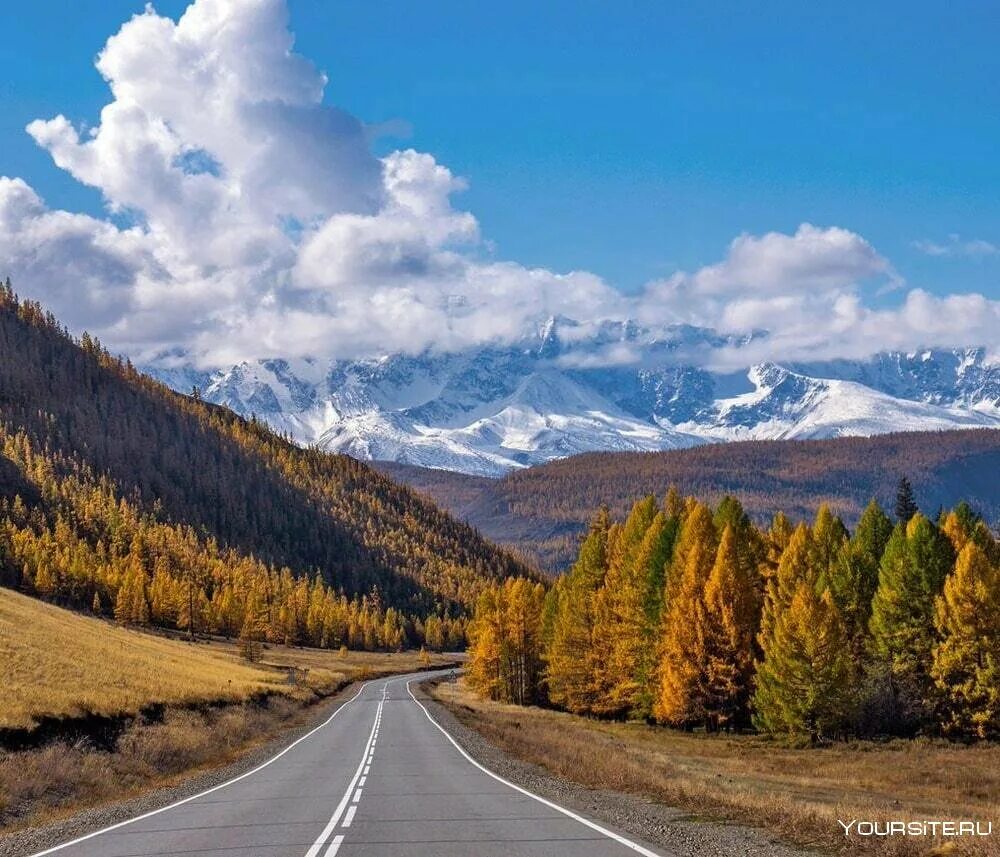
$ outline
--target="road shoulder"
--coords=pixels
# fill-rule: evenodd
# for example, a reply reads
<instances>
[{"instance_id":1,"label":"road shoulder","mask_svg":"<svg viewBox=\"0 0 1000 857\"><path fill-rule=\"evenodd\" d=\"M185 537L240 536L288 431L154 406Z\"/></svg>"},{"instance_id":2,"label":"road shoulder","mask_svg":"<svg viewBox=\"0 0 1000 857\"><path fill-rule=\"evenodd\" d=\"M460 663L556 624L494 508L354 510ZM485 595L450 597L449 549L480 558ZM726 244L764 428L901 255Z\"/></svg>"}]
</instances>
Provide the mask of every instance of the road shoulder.
<instances>
[{"instance_id":1,"label":"road shoulder","mask_svg":"<svg viewBox=\"0 0 1000 857\"><path fill-rule=\"evenodd\" d=\"M730 857L735 854L755 857L813 857L820 852L801 849L778 840L766 830L741 825L696 819L687 812L633 795L607 790L596 790L555 777L540 767L511 757L470 728L459 722L449 710L427 693L424 682L413 682L413 693L440 724L472 758L495 773L538 795L596 820L606 823L649 842L671 857Z\"/></svg>"},{"instance_id":2,"label":"road shoulder","mask_svg":"<svg viewBox=\"0 0 1000 857\"><path fill-rule=\"evenodd\" d=\"M220 767L194 772L177 784L153 789L133 798L93 807L44 825L20 829L0 836L0 857L23 857L166 806L222 784L259 766L324 722L338 709L352 699L362 683L354 682L327 699L303 710L297 721L269 740L250 749L237 760Z\"/></svg>"}]
</instances>

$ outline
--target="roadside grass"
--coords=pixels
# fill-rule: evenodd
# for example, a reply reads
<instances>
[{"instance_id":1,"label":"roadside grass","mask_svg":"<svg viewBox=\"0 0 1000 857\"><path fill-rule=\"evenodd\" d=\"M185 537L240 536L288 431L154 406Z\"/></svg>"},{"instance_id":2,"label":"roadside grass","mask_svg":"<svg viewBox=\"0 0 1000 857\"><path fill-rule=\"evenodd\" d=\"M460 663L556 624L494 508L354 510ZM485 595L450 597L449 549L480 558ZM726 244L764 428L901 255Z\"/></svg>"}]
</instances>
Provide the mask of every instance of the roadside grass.
<instances>
[{"instance_id":1,"label":"roadside grass","mask_svg":"<svg viewBox=\"0 0 1000 857\"><path fill-rule=\"evenodd\" d=\"M75 613L0 587L0 732L26 734L43 721L57 738L31 749L0 749L0 835L102 803L129 798L155 787L171 785L198 771L225 764L309 719L309 705L333 694L353 681L455 663L462 655L444 654L346 652L266 646L256 664L241 659L236 641L210 640L187 641L118 627L111 622ZM68 728L63 739L59 729L94 715L120 720L110 748L102 748Z\"/></svg>"},{"instance_id":2,"label":"roadside grass","mask_svg":"<svg viewBox=\"0 0 1000 857\"><path fill-rule=\"evenodd\" d=\"M526 708L480 700L461 682L456 685L437 685L431 693L461 721L513 756L541 766L560 777L588 787L632 793L686 810L696 817L727 820L762 827L791 842L838 852L912 857L916 855L947 854L995 857L1000 854L1000 745L964 746L929 740L848 743L819 749L800 748L754 736L704 736L636 723L611 723L538 708ZM994 824L990 837L952 839L948 844L928 837L845 837L838 820L975 820Z\"/></svg>"},{"instance_id":3,"label":"roadside grass","mask_svg":"<svg viewBox=\"0 0 1000 857\"><path fill-rule=\"evenodd\" d=\"M40 717L133 714L151 703L186 704L208 700L239 700L277 687L278 676L211 651L210 647L186 644L127 629L50 605L8 589L0 589L0 728L31 727Z\"/></svg>"}]
</instances>

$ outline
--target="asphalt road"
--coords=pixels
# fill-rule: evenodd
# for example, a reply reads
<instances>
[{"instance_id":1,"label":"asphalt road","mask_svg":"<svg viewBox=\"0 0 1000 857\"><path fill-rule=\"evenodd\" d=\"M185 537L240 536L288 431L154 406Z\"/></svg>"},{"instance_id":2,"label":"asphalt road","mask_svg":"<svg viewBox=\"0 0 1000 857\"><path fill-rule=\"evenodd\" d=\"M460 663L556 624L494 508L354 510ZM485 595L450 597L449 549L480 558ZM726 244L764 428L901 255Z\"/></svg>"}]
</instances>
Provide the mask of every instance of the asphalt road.
<instances>
[{"instance_id":1,"label":"asphalt road","mask_svg":"<svg viewBox=\"0 0 1000 857\"><path fill-rule=\"evenodd\" d=\"M325 722L253 771L178 803L40 853L79 857L139 857L143 855L205 855L209 857L357 857L447 856L614 857L637 853L652 857L659 853L619 832L535 796L485 770L464 753L411 694L408 684L428 678L426 674L370 681Z\"/></svg>"}]
</instances>

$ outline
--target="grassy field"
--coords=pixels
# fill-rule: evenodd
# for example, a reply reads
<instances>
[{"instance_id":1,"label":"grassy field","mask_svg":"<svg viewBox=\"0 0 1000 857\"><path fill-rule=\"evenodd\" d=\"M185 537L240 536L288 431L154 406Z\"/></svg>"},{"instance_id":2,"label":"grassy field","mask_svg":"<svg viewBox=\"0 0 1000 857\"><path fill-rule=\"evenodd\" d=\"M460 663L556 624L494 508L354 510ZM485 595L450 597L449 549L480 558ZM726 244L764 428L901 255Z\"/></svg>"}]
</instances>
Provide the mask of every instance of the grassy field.
<instances>
[{"instance_id":1,"label":"grassy field","mask_svg":"<svg viewBox=\"0 0 1000 857\"><path fill-rule=\"evenodd\" d=\"M88 713L104 715L134 714L147 705L188 706L200 702L241 701L266 692L301 697L306 693L330 693L358 676L420 669L422 665L418 652L396 654L351 652L344 658L336 651L271 646L263 651L260 663L250 664L240 658L235 642L189 642L117 627L111 623L68 611L0 587L0 728L29 728L41 717L71 717ZM454 662L455 656L432 654L432 663ZM298 670L298 685L289 684L289 667Z\"/></svg>"},{"instance_id":2,"label":"grassy field","mask_svg":"<svg viewBox=\"0 0 1000 857\"><path fill-rule=\"evenodd\" d=\"M215 641L188 642L121 628L109 622L73 613L0 587L0 729L30 730L41 718L73 719L92 714L113 717L134 715L158 703L164 706L161 718L125 720L110 752L78 739L55 740L36 748L12 751L0 747L0 833L35 824L100 803L117 800L178 781L196 771L224 764L310 718L307 706L355 680L456 662L455 654L383 653L348 652L268 646L254 665L241 659L235 642ZM295 682L288 681L294 667Z\"/></svg>"},{"instance_id":3,"label":"grassy field","mask_svg":"<svg viewBox=\"0 0 1000 857\"><path fill-rule=\"evenodd\" d=\"M704 736L637 724L594 721L559 712L481 701L461 684L438 687L433 693L463 721L512 755L543 766L556 775L588 786L639 794L706 818L720 818L767 827L792 842L847 852L904 856L936 854L1000 855L1000 745L968 747L929 741L858 742L819 749L799 749L751 736ZM845 838L837 819L891 820L938 819L993 821L994 835L955 847L924 838Z\"/></svg>"}]
</instances>

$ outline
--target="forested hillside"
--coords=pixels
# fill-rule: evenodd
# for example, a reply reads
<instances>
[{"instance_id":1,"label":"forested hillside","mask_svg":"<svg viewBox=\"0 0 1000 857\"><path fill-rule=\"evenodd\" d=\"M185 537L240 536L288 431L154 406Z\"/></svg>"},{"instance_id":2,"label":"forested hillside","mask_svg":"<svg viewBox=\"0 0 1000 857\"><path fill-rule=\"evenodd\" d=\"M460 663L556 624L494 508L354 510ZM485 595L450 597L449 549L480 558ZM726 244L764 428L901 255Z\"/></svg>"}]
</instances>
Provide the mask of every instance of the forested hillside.
<instances>
[{"instance_id":1,"label":"forested hillside","mask_svg":"<svg viewBox=\"0 0 1000 857\"><path fill-rule=\"evenodd\" d=\"M518 547L550 572L568 568L597 501L605 502L615 516L625 515L637 495L661 492L668 483L683 491L715 502L726 494L738 494L752 520L764 524L780 509L795 521L813 517L823 502L848 523L856 522L872 497L887 505L896 484L904 474L912 482L919 506L929 515L966 499L993 525L1000 519L1000 430L969 430L965 431L900 433L875 437L809 441L755 441L713 445L658 453L598 453L575 456L510 474L498 480L386 463L376 465L384 472L422 492L493 540Z\"/></svg>"},{"instance_id":2,"label":"forested hillside","mask_svg":"<svg viewBox=\"0 0 1000 857\"><path fill-rule=\"evenodd\" d=\"M846 736L944 734L967 738L1000 737L1000 544L976 512L964 502L934 519L919 513L906 480L901 481L892 518L874 501L867 506L853 532L824 504L812 522L794 525L780 512L766 529L756 527L733 496L713 506L671 490L661 504L653 494L636 502L626 518L615 520L604 507L593 519L573 567L548 590L527 580L508 580L481 595L472 627L469 675L474 686L490 698L515 703L542 702L582 715L653 720L677 727L804 734L814 741Z\"/></svg>"},{"instance_id":3,"label":"forested hillside","mask_svg":"<svg viewBox=\"0 0 1000 857\"><path fill-rule=\"evenodd\" d=\"M4 582L61 602L118 615L125 620L238 633L245 623L260 627L251 632L332 645L346 642L346 622L354 622L353 644L396 646L406 634L422 636L425 617L436 616L459 643L462 615L486 581L525 571L515 560L420 497L353 459L298 448L257 422L169 390L113 356L86 335L77 343L38 304L18 302L9 284L0 288L0 571ZM247 612L248 597L260 607Z\"/></svg>"}]
</instances>

